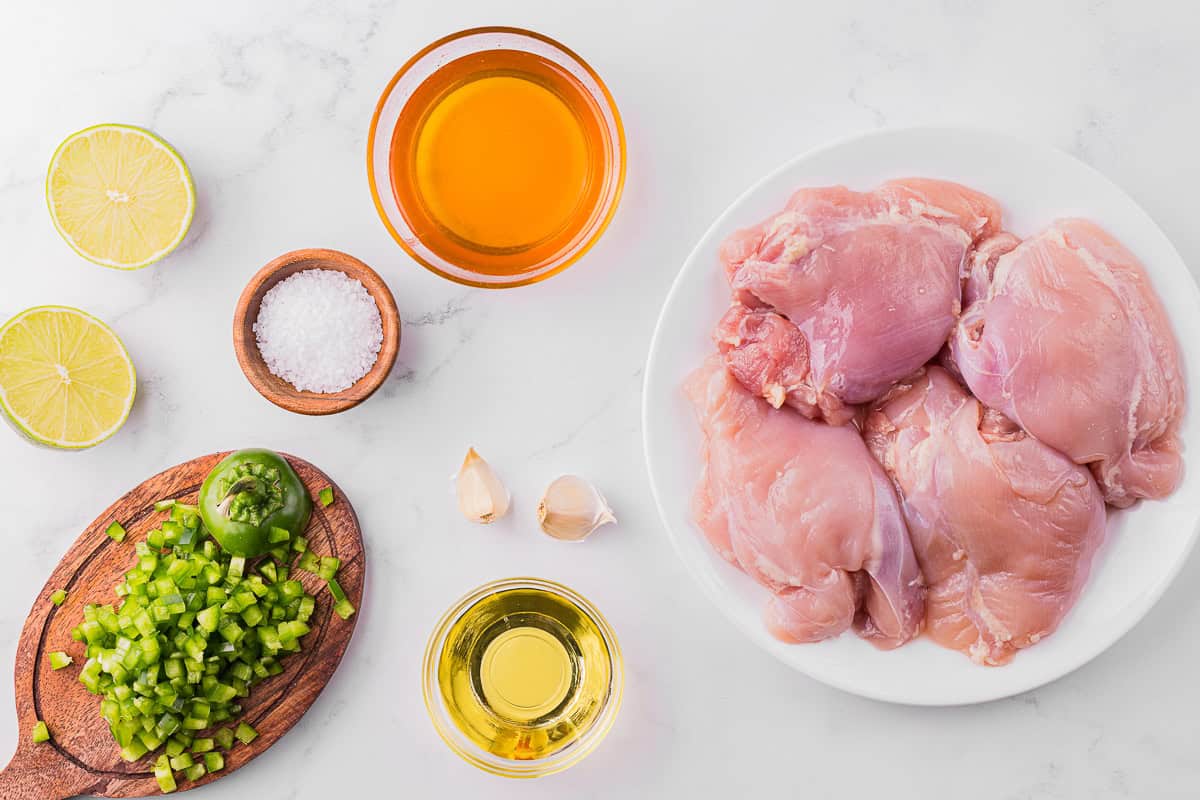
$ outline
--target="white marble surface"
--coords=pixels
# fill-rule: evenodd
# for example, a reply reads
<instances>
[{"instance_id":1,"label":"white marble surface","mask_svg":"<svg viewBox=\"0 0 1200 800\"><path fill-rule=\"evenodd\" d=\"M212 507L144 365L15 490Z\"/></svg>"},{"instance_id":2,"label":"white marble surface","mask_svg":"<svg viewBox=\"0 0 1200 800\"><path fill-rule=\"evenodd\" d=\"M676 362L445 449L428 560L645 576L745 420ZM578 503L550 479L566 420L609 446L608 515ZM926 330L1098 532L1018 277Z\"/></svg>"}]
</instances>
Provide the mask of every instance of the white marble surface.
<instances>
[{"instance_id":1,"label":"white marble surface","mask_svg":"<svg viewBox=\"0 0 1200 800\"><path fill-rule=\"evenodd\" d=\"M130 422L115 439L83 455L38 450L0 428L3 557L0 561L0 665L9 664L29 602L78 531L125 489L166 466L212 450L251 445L285 448L319 463L350 493L363 523L370 559L369 585L357 634L332 684L293 731L249 767L196 792L202 798L481 797L851 796L1017 798L1196 797L1198 790L1200 563L1196 557L1142 625L1094 663L1055 684L1009 701L945 711L894 707L849 697L793 673L747 644L714 610L678 564L659 529L642 466L638 414L642 364L660 299L692 243L735 195L778 162L834 137L883 126L941 122L986 125L1058 145L1108 173L1150 211L1189 262L1200 265L1200 226L1195 226L1196 129L1200 122L1200 15L1185 2L796 2L778 3L596 2L22 3L0 5L0 109L1 318L40 302L78 305L108 320L125 339L140 371L139 398ZM480 24L515 24L556 36L588 58L606 79L624 113L630 158L626 195L610 232L579 266L540 286L502 293L464 290L420 270L395 246L374 214L364 173L365 134L378 92L409 54L441 34ZM586 593L607 613L622 638L629 677L625 704L612 735L596 754L567 773L531 783L506 782L466 767L439 742L424 714L418 680L421 650L433 620L458 595L484 580L522 572L560 579ZM407 325L398 367L383 391L357 410L329 419L306 419L278 410L253 393L233 359L229 331L233 303L250 273L279 252L312 245L345 249L375 266L391 284ZM66 133L102 120L151 126L180 149L198 181L199 210L186 246L163 264L133 275L106 271L81 261L57 238L43 205L44 168L55 145ZM543 483L566 470L584 473L604 487L623 522L582 546L563 546L536 534L531 515ZM447 479L470 444L498 466L514 490L516 514L493 529L474 528L457 517ZM9 682L0 679L0 759L16 745Z\"/></svg>"}]
</instances>

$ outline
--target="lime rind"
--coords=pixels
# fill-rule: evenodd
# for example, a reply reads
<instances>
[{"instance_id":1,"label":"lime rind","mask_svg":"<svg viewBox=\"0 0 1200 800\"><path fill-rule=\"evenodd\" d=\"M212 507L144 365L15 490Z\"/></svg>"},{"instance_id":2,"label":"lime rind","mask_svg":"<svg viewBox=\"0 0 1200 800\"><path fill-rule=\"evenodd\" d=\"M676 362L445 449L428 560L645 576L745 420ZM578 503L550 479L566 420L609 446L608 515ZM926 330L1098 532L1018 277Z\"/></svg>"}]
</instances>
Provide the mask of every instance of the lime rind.
<instances>
[{"instance_id":1,"label":"lime rind","mask_svg":"<svg viewBox=\"0 0 1200 800\"><path fill-rule=\"evenodd\" d=\"M193 219L196 205L194 181L187 165L177 150L164 139L151 131L136 126L114 123L102 123L79 130L65 138L56 148L47 171L45 186L45 197L53 225L65 242L81 257L100 266L123 271L135 271L156 263L177 249L186 237ZM187 189L188 207L176 237L165 247L140 262L125 264L94 256L79 247L73 236L61 225L51 194L51 182L60 158L67 146L80 138L101 130L130 132L143 136L165 151L179 169L181 181Z\"/></svg>"},{"instance_id":2,"label":"lime rind","mask_svg":"<svg viewBox=\"0 0 1200 800\"><path fill-rule=\"evenodd\" d=\"M30 428L28 423L13 411L9 405L4 387L0 383L0 417L11 427L30 442L46 447L59 450L82 450L91 448L107 440L123 427L131 412L137 392L137 376L135 367L126 347L118 335L104 322L82 310L66 306L44 305L30 308L19 313L0 327L0 342L9 329L33 314L41 312L52 312L72 314L84 318L111 337L118 347L128 369L131 389L119 420L100 435L84 442L71 442L53 439L39 435Z\"/></svg>"}]
</instances>

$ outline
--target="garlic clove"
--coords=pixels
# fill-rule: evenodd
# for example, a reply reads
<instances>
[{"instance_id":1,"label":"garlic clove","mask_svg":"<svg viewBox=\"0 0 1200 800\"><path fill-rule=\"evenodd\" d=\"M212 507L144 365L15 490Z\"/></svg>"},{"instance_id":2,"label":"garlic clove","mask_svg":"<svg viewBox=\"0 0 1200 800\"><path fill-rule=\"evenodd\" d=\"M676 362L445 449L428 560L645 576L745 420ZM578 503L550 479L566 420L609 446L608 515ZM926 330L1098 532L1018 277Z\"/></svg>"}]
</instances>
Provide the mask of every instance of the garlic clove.
<instances>
[{"instance_id":1,"label":"garlic clove","mask_svg":"<svg viewBox=\"0 0 1200 800\"><path fill-rule=\"evenodd\" d=\"M542 530L548 535L559 540L574 541L583 540L599 527L617 521L603 495L591 484L578 476L568 475L557 479L548 486L538 507L538 517Z\"/></svg>"},{"instance_id":2,"label":"garlic clove","mask_svg":"<svg viewBox=\"0 0 1200 800\"><path fill-rule=\"evenodd\" d=\"M456 482L457 498L460 511L470 521L482 524L489 524L504 516L508 511L510 503L510 495L491 467L474 449L470 448L459 471Z\"/></svg>"}]
</instances>

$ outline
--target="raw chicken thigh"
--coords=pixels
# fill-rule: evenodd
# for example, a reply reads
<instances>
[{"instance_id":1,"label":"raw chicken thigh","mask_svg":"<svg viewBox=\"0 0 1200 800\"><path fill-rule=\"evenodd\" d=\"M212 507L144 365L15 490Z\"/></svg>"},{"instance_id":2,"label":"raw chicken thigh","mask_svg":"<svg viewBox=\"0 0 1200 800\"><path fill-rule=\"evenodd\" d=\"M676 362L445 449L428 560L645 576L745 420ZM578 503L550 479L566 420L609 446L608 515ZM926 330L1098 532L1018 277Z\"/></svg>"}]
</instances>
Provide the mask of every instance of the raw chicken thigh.
<instances>
[{"instance_id":1,"label":"raw chicken thigh","mask_svg":"<svg viewBox=\"0 0 1200 800\"><path fill-rule=\"evenodd\" d=\"M774 593L764 614L772 634L786 641L813 642L836 636L851 627L881 649L899 646L919 634L924 614L923 583L894 490L853 426L833 427L807 419L791 410L776 410L746 390L728 372L716 354L687 379L685 389L695 409L704 435L702 476L693 499L694 517L717 552Z\"/></svg>"},{"instance_id":2,"label":"raw chicken thigh","mask_svg":"<svg viewBox=\"0 0 1200 800\"><path fill-rule=\"evenodd\" d=\"M1176 344L1163 309L1137 259L1103 230L1085 220L1065 219L998 257L984 275L969 277L967 286L983 284L978 300L965 311L950 343L955 366L975 396L1019 424L1023 429L1076 461L1091 467L1108 503L1124 508L1139 498L1162 498L1175 489L1181 477L1182 465L1176 432L1184 407L1184 387Z\"/></svg>"},{"instance_id":3,"label":"raw chicken thigh","mask_svg":"<svg viewBox=\"0 0 1200 800\"><path fill-rule=\"evenodd\" d=\"M794 194L783 211L761 224L733 235L721 249L735 303L713 335L732 372L746 387L778 408L786 402L807 416L841 424L854 414L843 406L873 401L893 383L928 362L944 344L960 312L961 276L973 243L998 231L1002 212L993 199L955 183L926 179L892 180L865 194L840 187L802 189Z\"/></svg>"},{"instance_id":4,"label":"raw chicken thigh","mask_svg":"<svg viewBox=\"0 0 1200 800\"><path fill-rule=\"evenodd\" d=\"M1001 232L982 241L973 250L965 268L962 300L965 307L986 296L999 259L1004 254L1016 248L1020 243L1020 239L1011 233Z\"/></svg>"},{"instance_id":5,"label":"raw chicken thigh","mask_svg":"<svg viewBox=\"0 0 1200 800\"><path fill-rule=\"evenodd\" d=\"M791 321L768 309L752 309L735 302L718 323L714 337L730 371L744 386L757 390L774 408L781 408L785 403L812 419L822 418L831 424L841 425L853 417L855 407L846 405L833 395L819 391L809 382L809 355L807 339Z\"/></svg>"},{"instance_id":6,"label":"raw chicken thigh","mask_svg":"<svg viewBox=\"0 0 1200 800\"><path fill-rule=\"evenodd\" d=\"M1121 507L1173 492L1182 476L1178 428L1186 400L1179 353L1164 311L1136 257L1098 227L1083 220L1061 220L1026 242L1002 230L1000 206L986 195L951 182L917 178L892 181L862 194L839 186L797 190L780 213L727 239L720 249L732 302L712 333L717 350L684 384L703 432L702 475L693 497L692 514L715 551L773 593L763 614L768 630L785 642L816 642L852 629L880 648L898 647L927 629L935 641L984 665L1001 665L1055 631L1080 595L1106 531L1106 503Z\"/></svg>"},{"instance_id":7,"label":"raw chicken thigh","mask_svg":"<svg viewBox=\"0 0 1200 800\"><path fill-rule=\"evenodd\" d=\"M1105 533L1105 505L1090 471L1031 437L997 412L984 408L943 369L933 366L892 391L868 417L864 431L869 447L897 485L915 552L928 585L926 626L933 640L946 647L962 651L978 664L999 665L1010 661L1015 653L1052 633L1076 600L1088 576L1091 560Z\"/></svg>"}]
</instances>

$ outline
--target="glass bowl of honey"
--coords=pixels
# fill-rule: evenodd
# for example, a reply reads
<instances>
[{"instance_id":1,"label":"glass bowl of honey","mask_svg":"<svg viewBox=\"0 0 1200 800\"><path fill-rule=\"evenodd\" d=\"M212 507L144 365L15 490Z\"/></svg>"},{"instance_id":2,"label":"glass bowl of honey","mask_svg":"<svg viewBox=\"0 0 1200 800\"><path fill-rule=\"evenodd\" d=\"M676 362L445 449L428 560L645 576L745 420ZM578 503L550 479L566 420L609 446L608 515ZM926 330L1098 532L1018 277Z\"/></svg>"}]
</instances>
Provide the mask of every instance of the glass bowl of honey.
<instances>
[{"instance_id":1,"label":"glass bowl of honey","mask_svg":"<svg viewBox=\"0 0 1200 800\"><path fill-rule=\"evenodd\" d=\"M565 770L591 753L610 730L620 705L623 685L622 659L614 632L598 610L581 595L564 586L536 578L510 578L486 584L466 595L444 614L429 639L423 663L423 688L425 703L436 730L453 751L469 763L492 774L516 778L534 778Z\"/></svg>"},{"instance_id":2,"label":"glass bowl of honey","mask_svg":"<svg viewBox=\"0 0 1200 800\"><path fill-rule=\"evenodd\" d=\"M625 174L625 138L616 103L595 71L574 52L546 36L517 28L489 27L461 31L432 43L410 59L391 80L378 103L368 135L368 174L375 205L388 231L413 258L435 273L459 283L486 288L514 287L537 282L560 272L580 258L604 232L618 205Z\"/></svg>"}]
</instances>

